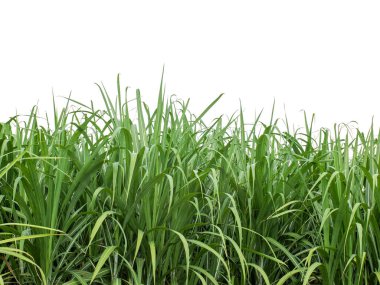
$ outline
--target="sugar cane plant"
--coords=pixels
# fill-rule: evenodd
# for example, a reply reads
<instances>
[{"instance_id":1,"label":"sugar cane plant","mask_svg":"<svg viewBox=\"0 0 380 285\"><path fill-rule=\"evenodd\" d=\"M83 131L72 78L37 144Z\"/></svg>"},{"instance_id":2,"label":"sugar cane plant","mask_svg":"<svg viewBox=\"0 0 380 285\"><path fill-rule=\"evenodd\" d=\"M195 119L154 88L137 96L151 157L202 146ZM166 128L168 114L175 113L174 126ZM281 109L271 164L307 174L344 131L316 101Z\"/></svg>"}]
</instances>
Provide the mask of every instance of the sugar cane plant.
<instances>
[{"instance_id":1,"label":"sugar cane plant","mask_svg":"<svg viewBox=\"0 0 380 285\"><path fill-rule=\"evenodd\" d=\"M380 279L380 134L372 127L366 134L337 124L334 129L313 130L313 118L305 118L305 128L292 131L286 119L284 124L273 118L263 123L259 115L253 124L245 124L242 108L239 113L226 121L222 116L207 124L203 118L217 102L220 96L196 116L188 111L189 101L181 101L165 96L161 78L157 105L153 111L142 102L139 89L130 99L127 89L122 90L118 79L115 103L102 84L98 86L105 105L102 110L67 97L67 106L59 111L54 103L54 116L46 120L39 117L35 107L26 119L15 116L0 125L0 284L143 284L147 285L170 284L267 284L377 284Z\"/></svg>"}]
</instances>

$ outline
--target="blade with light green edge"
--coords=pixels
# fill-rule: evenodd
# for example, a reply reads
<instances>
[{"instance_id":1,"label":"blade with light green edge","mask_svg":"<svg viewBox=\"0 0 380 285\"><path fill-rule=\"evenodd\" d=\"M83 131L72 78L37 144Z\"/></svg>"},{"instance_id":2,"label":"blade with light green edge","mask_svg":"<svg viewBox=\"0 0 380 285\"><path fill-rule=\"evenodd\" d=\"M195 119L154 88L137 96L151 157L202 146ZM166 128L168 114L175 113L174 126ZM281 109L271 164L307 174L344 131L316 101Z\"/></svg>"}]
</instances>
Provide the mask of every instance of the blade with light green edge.
<instances>
[{"instance_id":1,"label":"blade with light green edge","mask_svg":"<svg viewBox=\"0 0 380 285\"><path fill-rule=\"evenodd\" d=\"M302 267L303 268L298 268L290 271L288 272L283 276L282 276L276 284L277 285L284 285L286 282L288 280L293 276L297 274L305 271L307 269ZM300 279L301 278L297 279L300 280Z\"/></svg>"},{"instance_id":2,"label":"blade with light green edge","mask_svg":"<svg viewBox=\"0 0 380 285\"><path fill-rule=\"evenodd\" d=\"M139 251L141 244L144 234L145 233L141 230L138 230L136 243L135 252L133 259L133 264L135 260Z\"/></svg>"},{"instance_id":3,"label":"blade with light green edge","mask_svg":"<svg viewBox=\"0 0 380 285\"><path fill-rule=\"evenodd\" d=\"M56 229L54 229L47 227L36 225L20 223L2 223L1 225L0 223L0 227L13 226L20 226L29 228L42 229L50 231L55 231L60 233L64 233L63 231Z\"/></svg>"},{"instance_id":4,"label":"blade with light green edge","mask_svg":"<svg viewBox=\"0 0 380 285\"><path fill-rule=\"evenodd\" d=\"M8 239L0 240L0 244L11 243L18 241L25 240L27 240L37 238L42 238L44 237L57 236L62 234L36 234L34 235L30 235L18 237Z\"/></svg>"},{"instance_id":5,"label":"blade with light green edge","mask_svg":"<svg viewBox=\"0 0 380 285\"><path fill-rule=\"evenodd\" d=\"M190 126L190 128L191 128L197 124L197 123L201 121L201 120L209 111L221 98L224 94L222 93L210 104L206 107L202 113L194 120Z\"/></svg>"},{"instance_id":6,"label":"blade with light green edge","mask_svg":"<svg viewBox=\"0 0 380 285\"><path fill-rule=\"evenodd\" d=\"M139 88L138 90L137 88L136 93L137 107L138 117L139 135L142 142L142 146L147 146L147 142L146 131L144 116L142 109L141 96Z\"/></svg>"},{"instance_id":7,"label":"blade with light green edge","mask_svg":"<svg viewBox=\"0 0 380 285\"><path fill-rule=\"evenodd\" d=\"M227 277L229 281L231 279L230 275L229 268L226 262L220 254L214 249L208 245L200 241L191 239L188 239L188 242L192 243L202 248L216 256L218 259L223 265L227 273Z\"/></svg>"},{"instance_id":8,"label":"blade with light green edge","mask_svg":"<svg viewBox=\"0 0 380 285\"><path fill-rule=\"evenodd\" d=\"M83 285L87 285L88 283L86 281L81 275L74 271L73 271L71 272L76 279L78 281L71 281L71 283L67 283L67 284L65 282L65 285L77 284L78 284L79 281L79 284Z\"/></svg>"},{"instance_id":9,"label":"blade with light green edge","mask_svg":"<svg viewBox=\"0 0 380 285\"><path fill-rule=\"evenodd\" d=\"M21 160L27 151L25 150L23 151L17 156L15 160L14 160L5 167L0 171L0 179L14 166L17 162Z\"/></svg>"},{"instance_id":10,"label":"blade with light green edge","mask_svg":"<svg viewBox=\"0 0 380 285\"><path fill-rule=\"evenodd\" d=\"M184 235L179 232L172 229L169 229L169 230L177 235L180 239L183 245L184 251L185 251L186 267L186 284L188 284L189 273L190 263L190 252L189 245Z\"/></svg>"},{"instance_id":11,"label":"blade with light green edge","mask_svg":"<svg viewBox=\"0 0 380 285\"><path fill-rule=\"evenodd\" d=\"M197 276L201 282L202 285L207 285L207 282L206 281L201 274L194 270L193 271Z\"/></svg>"},{"instance_id":12,"label":"blade with light green edge","mask_svg":"<svg viewBox=\"0 0 380 285\"><path fill-rule=\"evenodd\" d=\"M164 70L164 66L163 66L160 84L157 106L155 113L154 127L153 131L154 135L154 140L155 144L160 142L161 130L162 120L164 108L164 93L163 82Z\"/></svg>"},{"instance_id":13,"label":"blade with light green edge","mask_svg":"<svg viewBox=\"0 0 380 285\"><path fill-rule=\"evenodd\" d=\"M92 230L90 235L90 239L88 243L88 246L90 246L97 233L102 225L104 221L107 217L108 216L114 214L114 211L107 211L103 213L102 213L96 221L94 226Z\"/></svg>"},{"instance_id":14,"label":"blade with light green edge","mask_svg":"<svg viewBox=\"0 0 380 285\"><path fill-rule=\"evenodd\" d=\"M106 247L99 259L97 263L94 271L91 278L90 283L91 285L95 279L96 279L98 274L105 263L108 259L111 254L117 249L117 246L108 246L110 247Z\"/></svg>"},{"instance_id":15,"label":"blade with light green edge","mask_svg":"<svg viewBox=\"0 0 380 285\"><path fill-rule=\"evenodd\" d=\"M190 265L190 269L194 270L192 271L197 271L201 273L205 276L206 276L208 280L209 280L215 285L219 285L218 281L216 280L214 276L204 269L200 267L194 265Z\"/></svg>"},{"instance_id":16,"label":"blade with light green edge","mask_svg":"<svg viewBox=\"0 0 380 285\"><path fill-rule=\"evenodd\" d=\"M46 285L47 283L45 275L41 268L31 259L27 257L24 256L25 252L9 247L0 247L0 253L5 255L9 255L15 257L28 263L32 265L38 269L40 273L40 277L43 284Z\"/></svg>"},{"instance_id":17,"label":"blade with light green edge","mask_svg":"<svg viewBox=\"0 0 380 285\"><path fill-rule=\"evenodd\" d=\"M308 267L304 277L303 279L303 283L301 284L305 285L309 284L310 278L312 274L318 267L323 266L323 264L319 262L316 262L314 263L310 266Z\"/></svg>"},{"instance_id":18,"label":"blade with light green edge","mask_svg":"<svg viewBox=\"0 0 380 285\"><path fill-rule=\"evenodd\" d=\"M156 247L154 241L150 241L149 244L151 259L152 268L153 284L156 284L156 270L157 266L156 253Z\"/></svg>"},{"instance_id":19,"label":"blade with light green edge","mask_svg":"<svg viewBox=\"0 0 380 285\"><path fill-rule=\"evenodd\" d=\"M270 285L272 283L269 280L268 276L265 271L264 271L262 267L258 266L257 264L251 263L247 263L247 265L252 267L259 272L263 279L266 285Z\"/></svg>"},{"instance_id":20,"label":"blade with light green edge","mask_svg":"<svg viewBox=\"0 0 380 285\"><path fill-rule=\"evenodd\" d=\"M296 257L295 255L291 254L291 252L287 249L280 243L276 240L272 238L267 237L266 240L272 244L277 248L281 250L289 259L293 264L294 266L299 267L299 262Z\"/></svg>"},{"instance_id":21,"label":"blade with light green edge","mask_svg":"<svg viewBox=\"0 0 380 285\"><path fill-rule=\"evenodd\" d=\"M378 272L374 272L374 274L376 277L378 282L380 283L380 272L376 271Z\"/></svg>"}]
</instances>

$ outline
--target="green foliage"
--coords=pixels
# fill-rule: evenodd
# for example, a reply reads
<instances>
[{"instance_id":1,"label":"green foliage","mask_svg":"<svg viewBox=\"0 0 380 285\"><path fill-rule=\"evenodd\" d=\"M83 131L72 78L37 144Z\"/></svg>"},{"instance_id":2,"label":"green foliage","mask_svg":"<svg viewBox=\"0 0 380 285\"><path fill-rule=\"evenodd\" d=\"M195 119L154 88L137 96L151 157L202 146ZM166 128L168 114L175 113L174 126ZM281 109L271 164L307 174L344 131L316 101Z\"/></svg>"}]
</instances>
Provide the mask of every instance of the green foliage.
<instances>
[{"instance_id":1,"label":"green foliage","mask_svg":"<svg viewBox=\"0 0 380 285\"><path fill-rule=\"evenodd\" d=\"M296 131L282 130L272 116L269 124L262 123L259 116L253 125L244 124L243 112L223 124L221 116L208 125L203 121L204 115L216 104L220 96L197 117L188 112L188 102L166 100L161 80L157 108L152 113L141 100L140 91L136 93L136 108L122 94L118 78L118 94L114 104L103 86L99 86L106 110L99 110L68 98L67 106L59 113L54 105L53 123L43 127L34 107L26 122L15 117L0 125L0 284L235 284L376 284L380 279L380 141L372 127L367 135L337 126L332 132L324 129L314 132L305 115L305 129ZM138 120L131 119L134 110ZM74 103L78 109L68 108Z\"/></svg>"}]
</instances>

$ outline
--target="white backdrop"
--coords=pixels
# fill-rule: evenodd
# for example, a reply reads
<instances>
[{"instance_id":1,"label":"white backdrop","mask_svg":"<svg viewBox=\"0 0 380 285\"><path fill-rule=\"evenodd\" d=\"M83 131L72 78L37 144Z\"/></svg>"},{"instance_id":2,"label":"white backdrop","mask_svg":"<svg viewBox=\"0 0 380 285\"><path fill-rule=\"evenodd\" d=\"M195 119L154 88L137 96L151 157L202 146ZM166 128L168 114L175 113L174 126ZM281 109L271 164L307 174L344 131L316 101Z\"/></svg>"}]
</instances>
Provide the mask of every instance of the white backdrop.
<instances>
[{"instance_id":1,"label":"white backdrop","mask_svg":"<svg viewBox=\"0 0 380 285\"><path fill-rule=\"evenodd\" d=\"M248 120L253 119L254 112L263 109L269 114L275 97L277 115L283 117L285 104L288 116L295 125L302 124L303 116L301 110L306 110L309 115L316 112L317 126L331 127L334 122L348 122L355 119L365 130L369 125L373 114L379 123L380 67L380 1L144 1L35 1L0 1L0 121L4 120L17 113L26 113L38 102L41 112L51 110L52 89L56 96L67 96L72 90L72 97L86 103L92 100L100 104L101 98L94 82L103 82L111 94L115 94L117 73L121 73L122 85L141 89L143 99L152 105L157 96L162 67L165 63L166 95L174 94L183 99L191 98L191 110L197 113L221 93L226 95L209 116L230 115L239 108L240 98Z\"/></svg>"}]
</instances>

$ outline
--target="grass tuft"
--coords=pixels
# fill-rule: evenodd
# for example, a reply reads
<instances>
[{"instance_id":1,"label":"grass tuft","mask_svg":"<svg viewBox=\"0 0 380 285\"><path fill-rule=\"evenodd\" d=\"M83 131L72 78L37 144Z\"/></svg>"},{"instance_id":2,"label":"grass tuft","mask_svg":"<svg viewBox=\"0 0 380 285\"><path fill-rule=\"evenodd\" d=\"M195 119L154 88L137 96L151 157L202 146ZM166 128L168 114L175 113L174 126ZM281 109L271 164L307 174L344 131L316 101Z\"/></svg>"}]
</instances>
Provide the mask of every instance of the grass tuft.
<instances>
[{"instance_id":1,"label":"grass tuft","mask_svg":"<svg viewBox=\"0 0 380 285\"><path fill-rule=\"evenodd\" d=\"M372 127L367 134L342 128L313 130L313 118L308 122L306 115L304 129L291 132L288 126L283 130L272 115L269 123L260 122L260 115L253 125L246 125L242 110L226 122L220 117L206 125L203 118L222 96L217 97L198 117L188 111L189 102L166 100L161 79L157 105L153 112L141 101L140 90L136 92L136 108L132 108L127 96L122 95L118 76L115 103L102 85L98 85L105 107L102 111L67 97L67 107L58 112L54 103L54 120L44 127L34 107L26 122L17 117L0 125L0 269L0 284L232 284L236 285L251 284L377 284L380 280L380 135ZM135 109L137 121L130 117ZM75 104L77 109L68 109L69 104Z\"/></svg>"}]
</instances>

